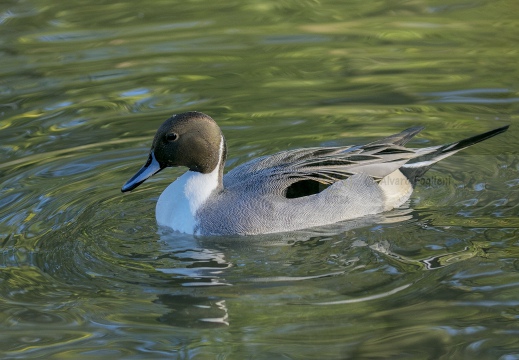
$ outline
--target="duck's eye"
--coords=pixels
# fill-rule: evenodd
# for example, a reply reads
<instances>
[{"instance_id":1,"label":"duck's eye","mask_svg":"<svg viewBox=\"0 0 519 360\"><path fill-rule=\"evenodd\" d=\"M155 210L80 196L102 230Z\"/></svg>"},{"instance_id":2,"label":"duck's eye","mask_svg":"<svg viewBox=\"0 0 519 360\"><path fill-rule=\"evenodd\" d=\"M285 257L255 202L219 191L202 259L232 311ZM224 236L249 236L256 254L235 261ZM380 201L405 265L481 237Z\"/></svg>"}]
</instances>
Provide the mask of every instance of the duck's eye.
<instances>
[{"instance_id":1,"label":"duck's eye","mask_svg":"<svg viewBox=\"0 0 519 360\"><path fill-rule=\"evenodd\" d=\"M169 141L175 141L178 137L179 136L175 133L170 133L166 135L166 140Z\"/></svg>"}]
</instances>

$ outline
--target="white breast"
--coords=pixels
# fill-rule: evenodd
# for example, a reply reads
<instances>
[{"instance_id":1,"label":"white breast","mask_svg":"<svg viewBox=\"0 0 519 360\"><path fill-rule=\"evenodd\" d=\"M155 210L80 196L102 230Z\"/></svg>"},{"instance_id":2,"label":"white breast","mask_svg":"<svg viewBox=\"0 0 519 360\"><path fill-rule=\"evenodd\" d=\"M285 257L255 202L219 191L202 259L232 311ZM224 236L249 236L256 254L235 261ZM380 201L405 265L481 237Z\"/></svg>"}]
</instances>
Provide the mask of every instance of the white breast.
<instances>
[{"instance_id":1,"label":"white breast","mask_svg":"<svg viewBox=\"0 0 519 360\"><path fill-rule=\"evenodd\" d=\"M223 138L219 150L220 160L217 167L211 173L205 174L192 171L188 171L177 179L166 188L159 198L156 207L156 218L158 225L169 227L177 231L194 235L197 224L196 214L198 210L207 200L218 186L219 167L222 165L221 162L223 150Z\"/></svg>"}]
</instances>

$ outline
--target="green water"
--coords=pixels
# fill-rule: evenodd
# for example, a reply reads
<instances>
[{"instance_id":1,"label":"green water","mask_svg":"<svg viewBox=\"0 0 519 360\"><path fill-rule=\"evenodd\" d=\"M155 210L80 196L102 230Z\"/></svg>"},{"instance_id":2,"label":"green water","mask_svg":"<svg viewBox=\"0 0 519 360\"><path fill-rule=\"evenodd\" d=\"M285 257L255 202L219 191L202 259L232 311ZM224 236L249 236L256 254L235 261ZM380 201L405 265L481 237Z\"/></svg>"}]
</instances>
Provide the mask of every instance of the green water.
<instances>
[{"instance_id":1,"label":"green water","mask_svg":"<svg viewBox=\"0 0 519 360\"><path fill-rule=\"evenodd\" d=\"M519 145L519 2L510 0L454 2L445 0L405 1L92 1L4 0L0 5L0 355L4 359L164 359L519 359ZM120 187L144 163L155 130L170 114L196 109L212 116L221 126L229 144L228 169L258 156L296 147L364 143L418 124L427 127L410 145L418 147L448 142L511 123L510 131L440 162L416 190L408 207L366 219L310 231L246 238L199 238L158 231L153 210L159 194L183 169L167 169L129 194L120 194Z\"/></svg>"}]
</instances>

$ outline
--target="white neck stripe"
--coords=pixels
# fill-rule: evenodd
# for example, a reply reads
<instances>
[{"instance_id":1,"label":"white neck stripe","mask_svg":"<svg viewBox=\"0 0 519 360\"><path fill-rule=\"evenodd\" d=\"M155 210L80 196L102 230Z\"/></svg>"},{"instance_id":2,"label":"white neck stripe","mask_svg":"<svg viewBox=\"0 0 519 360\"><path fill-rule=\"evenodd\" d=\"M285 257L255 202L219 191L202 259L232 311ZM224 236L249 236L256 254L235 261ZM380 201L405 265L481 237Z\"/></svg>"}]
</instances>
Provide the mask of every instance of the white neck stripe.
<instances>
[{"instance_id":1,"label":"white neck stripe","mask_svg":"<svg viewBox=\"0 0 519 360\"><path fill-rule=\"evenodd\" d=\"M219 160L217 166L210 173L204 174L192 171L188 171L171 184L161 195L157 203L156 214L157 221L159 225L166 226L179 231L187 233L194 233L198 226L196 216L197 212L210 197L219 184L220 168L223 164L224 139L222 135L219 150Z\"/></svg>"}]
</instances>

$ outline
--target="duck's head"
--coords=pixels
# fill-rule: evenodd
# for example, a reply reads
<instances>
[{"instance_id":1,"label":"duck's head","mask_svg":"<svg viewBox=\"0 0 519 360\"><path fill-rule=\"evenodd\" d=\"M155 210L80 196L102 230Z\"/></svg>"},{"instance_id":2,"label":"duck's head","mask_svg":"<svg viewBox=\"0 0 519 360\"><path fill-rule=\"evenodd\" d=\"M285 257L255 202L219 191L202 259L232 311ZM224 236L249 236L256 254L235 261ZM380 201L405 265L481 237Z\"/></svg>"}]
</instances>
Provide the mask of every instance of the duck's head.
<instances>
[{"instance_id":1,"label":"duck's head","mask_svg":"<svg viewBox=\"0 0 519 360\"><path fill-rule=\"evenodd\" d=\"M180 166L186 166L191 171L203 173L210 173L225 160L225 141L220 129L214 120L207 115L200 112L188 112L172 116L160 126L154 138L148 159L144 166L129 180L122 187L121 192L131 191L150 177L167 167Z\"/></svg>"}]
</instances>

